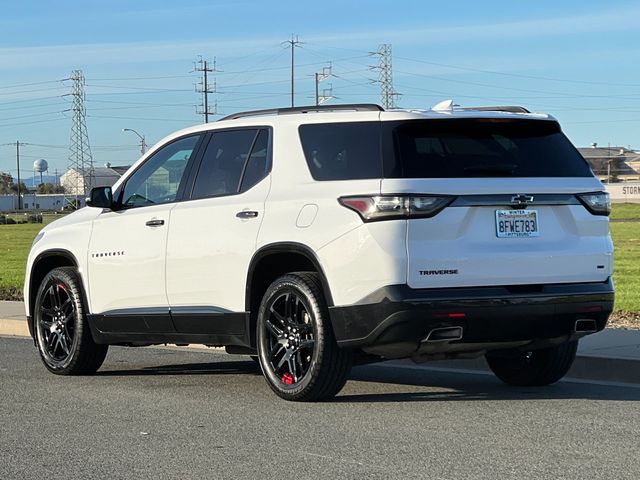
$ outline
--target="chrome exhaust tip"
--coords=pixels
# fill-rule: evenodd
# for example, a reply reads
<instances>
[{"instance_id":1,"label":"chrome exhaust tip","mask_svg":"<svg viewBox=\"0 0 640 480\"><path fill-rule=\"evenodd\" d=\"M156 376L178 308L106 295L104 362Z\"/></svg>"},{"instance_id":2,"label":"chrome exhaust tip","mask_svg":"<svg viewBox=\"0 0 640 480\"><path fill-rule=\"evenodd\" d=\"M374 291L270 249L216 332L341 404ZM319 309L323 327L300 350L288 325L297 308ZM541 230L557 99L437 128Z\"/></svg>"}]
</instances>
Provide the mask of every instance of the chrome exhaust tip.
<instances>
[{"instance_id":1,"label":"chrome exhaust tip","mask_svg":"<svg viewBox=\"0 0 640 480\"><path fill-rule=\"evenodd\" d=\"M593 333L597 332L597 325L595 320L591 319L578 319L575 323L574 330L575 332L584 333Z\"/></svg>"},{"instance_id":2,"label":"chrome exhaust tip","mask_svg":"<svg viewBox=\"0 0 640 480\"><path fill-rule=\"evenodd\" d=\"M448 327L438 328L431 330L425 338L420 342L424 343L445 342L449 342L458 340L462 339L463 333L463 328L458 326L456 327Z\"/></svg>"}]
</instances>

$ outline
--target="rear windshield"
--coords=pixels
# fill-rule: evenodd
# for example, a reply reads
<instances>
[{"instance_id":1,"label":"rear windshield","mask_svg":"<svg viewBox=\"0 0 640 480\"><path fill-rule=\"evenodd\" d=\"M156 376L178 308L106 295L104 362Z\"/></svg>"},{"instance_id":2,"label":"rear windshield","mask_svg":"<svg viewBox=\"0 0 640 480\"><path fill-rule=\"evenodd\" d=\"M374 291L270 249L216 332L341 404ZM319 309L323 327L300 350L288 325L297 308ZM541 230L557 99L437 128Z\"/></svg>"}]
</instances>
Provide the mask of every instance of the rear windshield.
<instances>
[{"instance_id":1,"label":"rear windshield","mask_svg":"<svg viewBox=\"0 0 640 480\"><path fill-rule=\"evenodd\" d=\"M589 165L561 131L558 122L539 120L483 119L450 119L446 120L423 120L403 122L392 122L385 124L385 137L392 136L393 146L385 157L385 176L392 178L453 178L476 177L587 177L592 175Z\"/></svg>"}]
</instances>

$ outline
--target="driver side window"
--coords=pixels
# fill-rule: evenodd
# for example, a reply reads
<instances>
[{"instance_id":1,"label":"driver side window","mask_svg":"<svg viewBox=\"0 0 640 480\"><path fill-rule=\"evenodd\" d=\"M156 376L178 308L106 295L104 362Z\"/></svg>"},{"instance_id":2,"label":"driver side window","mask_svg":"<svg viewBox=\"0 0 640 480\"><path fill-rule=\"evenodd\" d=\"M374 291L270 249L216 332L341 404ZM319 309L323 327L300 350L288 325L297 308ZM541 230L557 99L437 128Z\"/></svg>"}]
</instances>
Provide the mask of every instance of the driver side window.
<instances>
[{"instance_id":1,"label":"driver side window","mask_svg":"<svg viewBox=\"0 0 640 480\"><path fill-rule=\"evenodd\" d=\"M176 140L161 148L146 161L126 182L121 199L123 207L128 208L138 207L164 203L170 203L175 201L180 183L184 175L185 169L195 151L200 135L194 135Z\"/></svg>"}]
</instances>

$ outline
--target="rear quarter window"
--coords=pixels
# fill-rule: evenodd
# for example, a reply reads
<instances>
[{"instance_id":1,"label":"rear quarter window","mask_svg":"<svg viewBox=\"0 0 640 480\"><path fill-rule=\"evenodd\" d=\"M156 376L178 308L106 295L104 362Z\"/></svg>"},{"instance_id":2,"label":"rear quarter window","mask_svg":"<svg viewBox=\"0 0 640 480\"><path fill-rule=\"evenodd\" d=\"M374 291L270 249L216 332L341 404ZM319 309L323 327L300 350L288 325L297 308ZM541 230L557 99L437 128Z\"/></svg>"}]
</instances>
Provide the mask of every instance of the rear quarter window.
<instances>
[{"instance_id":1,"label":"rear quarter window","mask_svg":"<svg viewBox=\"0 0 640 480\"><path fill-rule=\"evenodd\" d=\"M312 177L316 180L344 180L382 178L382 164L380 146L380 137L381 127L380 122L345 122L343 123L309 124L299 126L299 133L306 160Z\"/></svg>"}]
</instances>

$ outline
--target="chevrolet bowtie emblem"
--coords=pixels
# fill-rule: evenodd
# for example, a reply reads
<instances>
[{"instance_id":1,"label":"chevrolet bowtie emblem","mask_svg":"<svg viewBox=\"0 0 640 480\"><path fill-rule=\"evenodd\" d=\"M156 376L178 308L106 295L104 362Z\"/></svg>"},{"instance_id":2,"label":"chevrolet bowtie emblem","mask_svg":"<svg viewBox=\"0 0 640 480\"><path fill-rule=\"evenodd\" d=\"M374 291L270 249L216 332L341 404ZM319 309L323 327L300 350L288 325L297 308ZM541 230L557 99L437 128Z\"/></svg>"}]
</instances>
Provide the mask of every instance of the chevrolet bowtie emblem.
<instances>
[{"instance_id":1,"label":"chevrolet bowtie emblem","mask_svg":"<svg viewBox=\"0 0 640 480\"><path fill-rule=\"evenodd\" d=\"M513 195L511 199L511 203L515 205L526 205L533 202L535 197L528 195L518 194L520 195Z\"/></svg>"}]
</instances>

